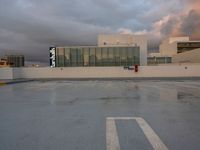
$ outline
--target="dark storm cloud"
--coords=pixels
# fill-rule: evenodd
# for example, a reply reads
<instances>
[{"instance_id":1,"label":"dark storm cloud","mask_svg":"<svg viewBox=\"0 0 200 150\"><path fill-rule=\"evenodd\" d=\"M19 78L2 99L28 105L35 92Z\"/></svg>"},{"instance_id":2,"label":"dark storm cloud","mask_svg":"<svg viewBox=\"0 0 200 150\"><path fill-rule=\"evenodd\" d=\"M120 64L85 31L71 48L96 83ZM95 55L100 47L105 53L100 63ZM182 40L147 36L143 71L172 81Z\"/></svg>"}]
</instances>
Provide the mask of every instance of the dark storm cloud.
<instances>
[{"instance_id":1,"label":"dark storm cloud","mask_svg":"<svg viewBox=\"0 0 200 150\"><path fill-rule=\"evenodd\" d=\"M199 27L200 29L200 12L199 12L195 10L191 10L187 16L183 18L183 21L181 25L181 30L184 34L189 35L191 35L195 32L197 32L197 30L200 30Z\"/></svg>"},{"instance_id":2,"label":"dark storm cloud","mask_svg":"<svg viewBox=\"0 0 200 150\"><path fill-rule=\"evenodd\" d=\"M63 46L64 45L96 45L97 41L97 35L100 33L114 33L123 28L133 32L142 33L144 32L152 34L156 34L157 30L154 29L154 24L167 15L173 13L175 14L185 7L185 0L167 0L169 1L161 0L83 0L27 0L0 0L0 55L7 53L20 53L24 54L28 60L35 61L48 61L48 47L55 45ZM161 30L161 34L171 34L174 22L170 20L168 25L162 26ZM187 23L184 23L183 27L187 29Z\"/></svg>"}]
</instances>

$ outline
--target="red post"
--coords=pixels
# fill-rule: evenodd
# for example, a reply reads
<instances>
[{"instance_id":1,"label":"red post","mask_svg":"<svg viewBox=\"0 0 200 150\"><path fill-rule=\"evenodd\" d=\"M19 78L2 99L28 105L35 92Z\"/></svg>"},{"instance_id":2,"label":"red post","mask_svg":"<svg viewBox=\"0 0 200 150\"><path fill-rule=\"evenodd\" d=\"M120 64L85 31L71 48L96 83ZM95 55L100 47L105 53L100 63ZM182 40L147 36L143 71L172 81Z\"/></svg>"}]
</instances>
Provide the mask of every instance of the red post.
<instances>
[{"instance_id":1,"label":"red post","mask_svg":"<svg viewBox=\"0 0 200 150\"><path fill-rule=\"evenodd\" d=\"M135 72L138 72L138 65L135 65Z\"/></svg>"}]
</instances>

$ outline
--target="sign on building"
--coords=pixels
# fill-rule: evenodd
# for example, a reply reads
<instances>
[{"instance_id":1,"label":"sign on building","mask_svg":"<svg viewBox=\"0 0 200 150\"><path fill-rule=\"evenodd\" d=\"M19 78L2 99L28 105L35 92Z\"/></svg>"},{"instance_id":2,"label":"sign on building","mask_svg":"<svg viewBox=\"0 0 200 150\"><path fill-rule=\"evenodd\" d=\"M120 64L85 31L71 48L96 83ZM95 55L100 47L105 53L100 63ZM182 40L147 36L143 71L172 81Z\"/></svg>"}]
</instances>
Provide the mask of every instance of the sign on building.
<instances>
[{"instance_id":1,"label":"sign on building","mask_svg":"<svg viewBox=\"0 0 200 150\"><path fill-rule=\"evenodd\" d=\"M52 67L56 67L56 47L50 47L49 52L50 50L50 66Z\"/></svg>"}]
</instances>

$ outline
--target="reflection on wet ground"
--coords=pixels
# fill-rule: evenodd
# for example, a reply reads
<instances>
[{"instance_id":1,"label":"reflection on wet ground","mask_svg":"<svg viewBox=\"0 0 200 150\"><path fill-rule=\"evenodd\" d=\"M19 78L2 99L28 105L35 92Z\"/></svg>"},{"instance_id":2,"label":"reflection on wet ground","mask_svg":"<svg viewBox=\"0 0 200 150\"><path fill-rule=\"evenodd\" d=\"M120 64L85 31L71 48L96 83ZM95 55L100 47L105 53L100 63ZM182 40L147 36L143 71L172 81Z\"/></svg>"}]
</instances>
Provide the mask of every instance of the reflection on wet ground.
<instances>
[{"instance_id":1,"label":"reflection on wet ground","mask_svg":"<svg viewBox=\"0 0 200 150\"><path fill-rule=\"evenodd\" d=\"M83 150L81 149L101 150L106 149L105 136L105 121L106 117L140 117L144 118L159 136L169 149L183 150L184 149L200 149L200 80L180 81L153 81L149 80L143 81L136 81L128 80L126 81L40 81L11 85L0 87L0 149L6 150L11 149L21 150L34 149L44 149L53 150L58 149ZM149 145L143 134L139 130L137 126L130 123L123 122L121 123L117 122L117 127L119 131L120 144L125 148L135 149L132 146L148 149L145 145Z\"/></svg>"}]
</instances>

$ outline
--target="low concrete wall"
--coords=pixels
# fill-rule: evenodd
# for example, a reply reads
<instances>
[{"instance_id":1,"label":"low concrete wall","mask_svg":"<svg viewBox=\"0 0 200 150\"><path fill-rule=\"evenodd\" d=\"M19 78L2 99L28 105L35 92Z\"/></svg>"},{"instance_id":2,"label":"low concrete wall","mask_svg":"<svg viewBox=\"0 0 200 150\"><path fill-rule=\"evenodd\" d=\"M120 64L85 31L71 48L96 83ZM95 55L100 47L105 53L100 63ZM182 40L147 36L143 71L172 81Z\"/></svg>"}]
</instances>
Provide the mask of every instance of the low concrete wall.
<instances>
[{"instance_id":1,"label":"low concrete wall","mask_svg":"<svg viewBox=\"0 0 200 150\"><path fill-rule=\"evenodd\" d=\"M0 79L6 80L9 79L13 79L13 69L11 68L0 68Z\"/></svg>"},{"instance_id":2,"label":"low concrete wall","mask_svg":"<svg viewBox=\"0 0 200 150\"><path fill-rule=\"evenodd\" d=\"M139 66L139 72L134 72L134 70L126 70L122 67L78 67L56 68L51 68L47 67L41 68L13 68L13 78L16 79L25 78L25 79L54 78L66 78L70 79L79 78L129 78L144 77L149 78L158 77L200 77L200 66L192 66L186 65L188 66Z\"/></svg>"},{"instance_id":3,"label":"low concrete wall","mask_svg":"<svg viewBox=\"0 0 200 150\"><path fill-rule=\"evenodd\" d=\"M132 70L126 70L122 67L78 67L56 68L45 67L41 68L0 68L0 79L32 79L53 78L63 78L74 79L78 78L82 79L87 78L141 78L143 77L148 78L152 78L156 77L160 78L165 77L200 77L200 65L184 65L180 66L176 65L178 66L139 66L139 70L137 73Z\"/></svg>"}]
</instances>

